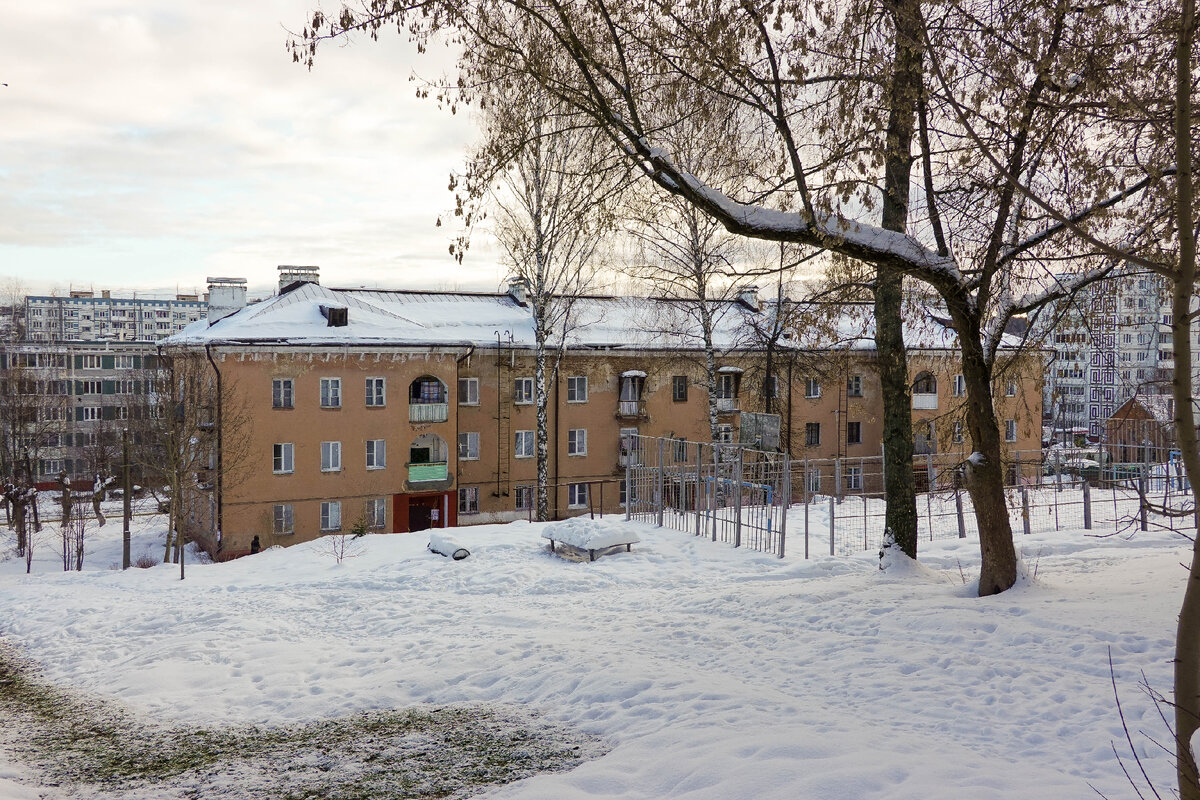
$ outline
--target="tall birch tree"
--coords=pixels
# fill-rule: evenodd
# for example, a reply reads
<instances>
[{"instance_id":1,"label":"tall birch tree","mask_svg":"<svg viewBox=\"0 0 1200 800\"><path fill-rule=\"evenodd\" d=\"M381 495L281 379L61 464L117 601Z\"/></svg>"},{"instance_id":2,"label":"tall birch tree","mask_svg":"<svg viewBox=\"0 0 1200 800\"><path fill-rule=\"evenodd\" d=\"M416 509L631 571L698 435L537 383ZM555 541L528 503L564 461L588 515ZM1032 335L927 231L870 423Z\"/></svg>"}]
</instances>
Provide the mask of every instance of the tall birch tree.
<instances>
[{"instance_id":1,"label":"tall birch tree","mask_svg":"<svg viewBox=\"0 0 1200 800\"><path fill-rule=\"evenodd\" d=\"M512 277L525 289L534 335L534 398L536 414L535 450L536 470L535 510L538 520L550 520L549 485L549 401L565 345L575 323L575 299L595 289L599 268L598 255L610 224L605 210L621 180L596 162L597 131L581 123L577 114L529 81L519 81L524 99L515 103L496 97L484 107L485 128L493 134L468 163L468 176L497 176L492 193L494 204L494 231ZM515 86L505 82L505 93Z\"/></svg>"}]
</instances>

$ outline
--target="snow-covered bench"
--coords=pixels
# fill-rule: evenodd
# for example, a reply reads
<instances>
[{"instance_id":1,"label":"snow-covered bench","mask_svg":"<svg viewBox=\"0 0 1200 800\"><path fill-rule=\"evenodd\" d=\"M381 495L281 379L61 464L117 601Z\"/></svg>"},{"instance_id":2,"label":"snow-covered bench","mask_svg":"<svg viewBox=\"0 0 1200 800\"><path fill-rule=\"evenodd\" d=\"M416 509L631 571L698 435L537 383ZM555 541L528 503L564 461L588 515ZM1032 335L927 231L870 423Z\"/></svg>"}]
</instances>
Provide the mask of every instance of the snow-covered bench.
<instances>
[{"instance_id":1,"label":"snow-covered bench","mask_svg":"<svg viewBox=\"0 0 1200 800\"><path fill-rule=\"evenodd\" d=\"M624 545L627 552L631 551L631 544L641 542L633 527L617 520L594 520L587 517L578 517L547 525L540 536L549 540L551 552L556 552L556 542L589 553L589 561L595 561L596 553Z\"/></svg>"}]
</instances>

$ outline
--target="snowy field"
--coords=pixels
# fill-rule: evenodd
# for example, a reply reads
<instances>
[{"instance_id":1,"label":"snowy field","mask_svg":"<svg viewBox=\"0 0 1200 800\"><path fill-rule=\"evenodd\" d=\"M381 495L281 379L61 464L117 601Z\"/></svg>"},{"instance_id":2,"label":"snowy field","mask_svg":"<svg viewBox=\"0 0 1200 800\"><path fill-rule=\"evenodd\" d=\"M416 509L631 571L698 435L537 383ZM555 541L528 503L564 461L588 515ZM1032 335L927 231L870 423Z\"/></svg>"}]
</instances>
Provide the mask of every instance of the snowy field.
<instances>
[{"instance_id":1,"label":"snowy field","mask_svg":"<svg viewBox=\"0 0 1200 800\"><path fill-rule=\"evenodd\" d=\"M529 711L603 743L602 753L566 772L546 773L487 791L488 798L755 798L851 800L866 798L1082 798L1134 796L1112 751L1129 752L1114 701L1109 659L1135 745L1161 790L1170 787L1170 761L1150 740L1168 740L1155 705L1138 686L1144 676L1155 689L1169 693L1173 633L1190 543L1165 531L1098 539L1076 529L1017 537L1026 576L1016 588L993 599L973 596L979 557L974 539L922 542L921 567L901 565L881 574L875 554L804 558L798 547L784 560L637 523L640 544L589 563L550 555L539 524L517 523L452 531L472 555L459 562L427 553L424 534L366 536L356 557L337 564L323 541L276 550L221 565L191 563L183 583L174 564L121 572L119 518L92 538L84 573L64 573L48 527L38 545L31 576L11 553L0 565L0 637L41 666L46 680L120 703L143 718L215 726L245 723L277 725L415 705L481 704ZM0 753L0 798L88 797L87 789L41 786L37 770ZM162 556L162 518L137 518L133 554ZM609 517L597 526L626 525Z\"/></svg>"}]
</instances>

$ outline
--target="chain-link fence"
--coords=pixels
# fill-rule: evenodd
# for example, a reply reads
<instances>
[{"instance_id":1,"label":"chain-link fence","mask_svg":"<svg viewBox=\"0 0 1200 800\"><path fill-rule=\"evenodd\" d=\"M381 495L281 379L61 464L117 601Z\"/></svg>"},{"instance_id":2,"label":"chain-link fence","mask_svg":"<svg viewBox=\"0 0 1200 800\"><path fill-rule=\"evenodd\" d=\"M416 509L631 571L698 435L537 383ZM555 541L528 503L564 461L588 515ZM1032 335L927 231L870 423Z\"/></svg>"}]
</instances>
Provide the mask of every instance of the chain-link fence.
<instances>
[{"instance_id":1,"label":"chain-link fence","mask_svg":"<svg viewBox=\"0 0 1200 800\"><path fill-rule=\"evenodd\" d=\"M622 443L621 458L626 469L626 513L627 517L776 555L784 556L787 531L787 509L792 495L790 462L786 455L743 448L732 444L699 443L678 439L639 436L627 436Z\"/></svg>"}]
</instances>

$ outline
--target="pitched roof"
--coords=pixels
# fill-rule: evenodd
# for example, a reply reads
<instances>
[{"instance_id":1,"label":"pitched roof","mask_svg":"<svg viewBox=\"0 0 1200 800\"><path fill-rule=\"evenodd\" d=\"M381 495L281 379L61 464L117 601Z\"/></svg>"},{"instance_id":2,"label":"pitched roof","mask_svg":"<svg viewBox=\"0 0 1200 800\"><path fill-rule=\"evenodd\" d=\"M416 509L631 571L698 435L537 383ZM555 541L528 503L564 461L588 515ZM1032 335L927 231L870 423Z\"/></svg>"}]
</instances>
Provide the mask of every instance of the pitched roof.
<instances>
[{"instance_id":1,"label":"pitched roof","mask_svg":"<svg viewBox=\"0 0 1200 800\"><path fill-rule=\"evenodd\" d=\"M202 320L163 341L166 346L221 344L315 346L495 346L498 341L528 348L534 345L532 311L507 294L458 292L344 290L304 282L279 295L251 304L214 323ZM587 296L574 301L568 342L572 347L626 349L699 349L695 305L681 300L639 297ZM805 324L780 347L874 349L874 322L870 304L806 307ZM761 311L733 299L709 303L715 318L715 344L721 351L755 346L749 324L766 325L780 306L768 302ZM957 336L944 320L930 313L905 322L905 343L914 348L956 349ZM329 325L321 307L347 307L347 325L335 327Z\"/></svg>"}]
</instances>

